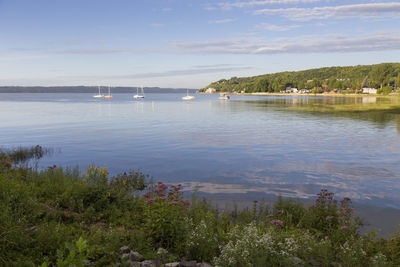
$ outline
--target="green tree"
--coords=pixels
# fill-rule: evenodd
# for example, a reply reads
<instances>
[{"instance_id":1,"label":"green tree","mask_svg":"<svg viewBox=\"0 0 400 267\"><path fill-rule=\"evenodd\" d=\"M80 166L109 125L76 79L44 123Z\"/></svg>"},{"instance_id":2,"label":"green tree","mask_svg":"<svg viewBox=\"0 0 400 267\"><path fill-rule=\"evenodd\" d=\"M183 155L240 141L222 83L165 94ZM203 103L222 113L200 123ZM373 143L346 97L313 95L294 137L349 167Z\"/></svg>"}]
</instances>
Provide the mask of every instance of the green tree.
<instances>
[{"instance_id":1,"label":"green tree","mask_svg":"<svg viewBox=\"0 0 400 267\"><path fill-rule=\"evenodd\" d=\"M259 77L261 78L258 78L255 84L254 89L255 92L265 92L267 91L269 86L269 82L267 78L263 77Z\"/></svg>"},{"instance_id":2,"label":"green tree","mask_svg":"<svg viewBox=\"0 0 400 267\"><path fill-rule=\"evenodd\" d=\"M400 73L399 71L398 75L395 80L395 86L398 88L400 88Z\"/></svg>"},{"instance_id":3,"label":"green tree","mask_svg":"<svg viewBox=\"0 0 400 267\"><path fill-rule=\"evenodd\" d=\"M390 75L393 71L393 69L392 65L388 63L383 63L385 64L380 64L376 66L374 66L370 73L370 76L375 83L380 85L380 89L382 89L385 83L390 76Z\"/></svg>"}]
</instances>

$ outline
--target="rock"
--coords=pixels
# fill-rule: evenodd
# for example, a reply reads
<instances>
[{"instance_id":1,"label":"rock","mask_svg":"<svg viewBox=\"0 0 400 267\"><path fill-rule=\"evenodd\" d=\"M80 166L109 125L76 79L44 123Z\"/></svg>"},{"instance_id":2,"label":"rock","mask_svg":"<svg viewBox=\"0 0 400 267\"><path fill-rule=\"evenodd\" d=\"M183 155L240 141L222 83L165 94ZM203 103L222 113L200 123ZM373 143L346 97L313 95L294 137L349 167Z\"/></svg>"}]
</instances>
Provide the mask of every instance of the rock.
<instances>
[{"instance_id":1,"label":"rock","mask_svg":"<svg viewBox=\"0 0 400 267\"><path fill-rule=\"evenodd\" d=\"M212 265L206 262L201 262L203 263L197 263L197 267L214 267Z\"/></svg>"},{"instance_id":2,"label":"rock","mask_svg":"<svg viewBox=\"0 0 400 267\"><path fill-rule=\"evenodd\" d=\"M178 266L181 267L197 267L197 262L195 261L182 261L184 262L180 262Z\"/></svg>"},{"instance_id":3,"label":"rock","mask_svg":"<svg viewBox=\"0 0 400 267\"><path fill-rule=\"evenodd\" d=\"M122 253L121 259L128 259L130 255L129 253L124 253L123 255Z\"/></svg>"},{"instance_id":4,"label":"rock","mask_svg":"<svg viewBox=\"0 0 400 267\"><path fill-rule=\"evenodd\" d=\"M323 265L318 262L314 260L310 260L309 263L309 265L316 267L319 267Z\"/></svg>"},{"instance_id":5,"label":"rock","mask_svg":"<svg viewBox=\"0 0 400 267\"><path fill-rule=\"evenodd\" d=\"M33 226L31 227L24 229L27 231L37 231L37 226Z\"/></svg>"},{"instance_id":6,"label":"rock","mask_svg":"<svg viewBox=\"0 0 400 267\"><path fill-rule=\"evenodd\" d=\"M305 262L301 259L297 257L292 257L288 259L290 260L288 261L292 264L294 265L292 266L305 266Z\"/></svg>"},{"instance_id":7,"label":"rock","mask_svg":"<svg viewBox=\"0 0 400 267\"><path fill-rule=\"evenodd\" d=\"M167 263L166 262L165 267L178 267L180 263L178 262L173 262L171 263Z\"/></svg>"},{"instance_id":8,"label":"rock","mask_svg":"<svg viewBox=\"0 0 400 267\"><path fill-rule=\"evenodd\" d=\"M138 252L134 252L132 250L129 254L129 260L133 262L140 262L144 260L144 259Z\"/></svg>"},{"instance_id":9,"label":"rock","mask_svg":"<svg viewBox=\"0 0 400 267\"><path fill-rule=\"evenodd\" d=\"M142 267L141 262L133 261L128 261L128 265L131 267L141 267L141 265Z\"/></svg>"},{"instance_id":10,"label":"rock","mask_svg":"<svg viewBox=\"0 0 400 267\"><path fill-rule=\"evenodd\" d=\"M128 246L124 246L120 248L121 253L125 254L123 253L129 253L130 252L130 248Z\"/></svg>"},{"instance_id":11,"label":"rock","mask_svg":"<svg viewBox=\"0 0 400 267\"><path fill-rule=\"evenodd\" d=\"M156 267L156 265L153 261L149 260L147 260L140 263L142 264L139 266L144 267Z\"/></svg>"}]
</instances>

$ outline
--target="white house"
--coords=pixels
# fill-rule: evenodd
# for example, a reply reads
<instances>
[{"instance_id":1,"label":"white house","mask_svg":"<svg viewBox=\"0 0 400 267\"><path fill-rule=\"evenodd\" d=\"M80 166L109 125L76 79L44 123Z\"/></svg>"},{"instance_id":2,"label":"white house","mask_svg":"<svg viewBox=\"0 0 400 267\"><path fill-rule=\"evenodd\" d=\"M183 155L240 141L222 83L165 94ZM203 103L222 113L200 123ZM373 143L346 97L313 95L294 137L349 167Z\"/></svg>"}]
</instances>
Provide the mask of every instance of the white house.
<instances>
[{"instance_id":1,"label":"white house","mask_svg":"<svg viewBox=\"0 0 400 267\"><path fill-rule=\"evenodd\" d=\"M368 94L377 94L377 89L373 88L362 88L362 92Z\"/></svg>"},{"instance_id":2,"label":"white house","mask_svg":"<svg viewBox=\"0 0 400 267\"><path fill-rule=\"evenodd\" d=\"M211 93L209 94L213 93L216 93L216 89L212 88L208 88L205 92L206 93Z\"/></svg>"},{"instance_id":3,"label":"white house","mask_svg":"<svg viewBox=\"0 0 400 267\"><path fill-rule=\"evenodd\" d=\"M297 88L287 87L286 88L285 92L288 93L298 93L298 89Z\"/></svg>"}]
</instances>

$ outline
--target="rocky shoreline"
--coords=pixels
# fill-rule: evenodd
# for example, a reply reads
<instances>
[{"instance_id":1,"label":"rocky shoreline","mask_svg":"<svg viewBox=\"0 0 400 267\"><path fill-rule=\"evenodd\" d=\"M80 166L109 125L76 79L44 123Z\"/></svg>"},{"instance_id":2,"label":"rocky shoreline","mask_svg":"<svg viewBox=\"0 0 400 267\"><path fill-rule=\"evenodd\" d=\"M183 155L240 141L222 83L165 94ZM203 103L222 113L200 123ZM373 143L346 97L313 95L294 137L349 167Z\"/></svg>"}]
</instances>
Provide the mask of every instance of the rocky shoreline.
<instances>
[{"instance_id":1,"label":"rocky shoreline","mask_svg":"<svg viewBox=\"0 0 400 267\"><path fill-rule=\"evenodd\" d=\"M144 258L140 253L133 251L127 246L120 247L121 261L127 264L122 266L139 267L157 267L161 266L170 267L214 267L210 264L205 262L197 263L196 261L192 261L182 260L181 262L177 262L163 263L160 259L146 260ZM157 252L161 259L165 257L168 253L168 251L160 247Z\"/></svg>"}]
</instances>

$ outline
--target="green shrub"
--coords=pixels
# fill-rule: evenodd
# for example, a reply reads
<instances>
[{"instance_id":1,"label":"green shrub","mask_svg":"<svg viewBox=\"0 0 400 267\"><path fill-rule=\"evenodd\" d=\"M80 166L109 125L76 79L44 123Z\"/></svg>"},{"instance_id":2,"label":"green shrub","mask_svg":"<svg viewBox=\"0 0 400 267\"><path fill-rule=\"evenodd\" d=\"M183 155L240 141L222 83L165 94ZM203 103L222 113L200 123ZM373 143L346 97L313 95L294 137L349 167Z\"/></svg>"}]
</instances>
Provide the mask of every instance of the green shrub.
<instances>
[{"instance_id":1,"label":"green shrub","mask_svg":"<svg viewBox=\"0 0 400 267\"><path fill-rule=\"evenodd\" d=\"M189 201L184 201L182 196L181 185L173 186L168 191L168 186L159 181L156 185L152 185L148 187L148 191L144 196L146 199L146 207L144 211L145 215L145 227L148 232L150 238L153 240L153 244L157 247L162 247L168 250L173 250L183 254L184 250L184 243L187 231L187 225L186 220Z\"/></svg>"}]
</instances>

